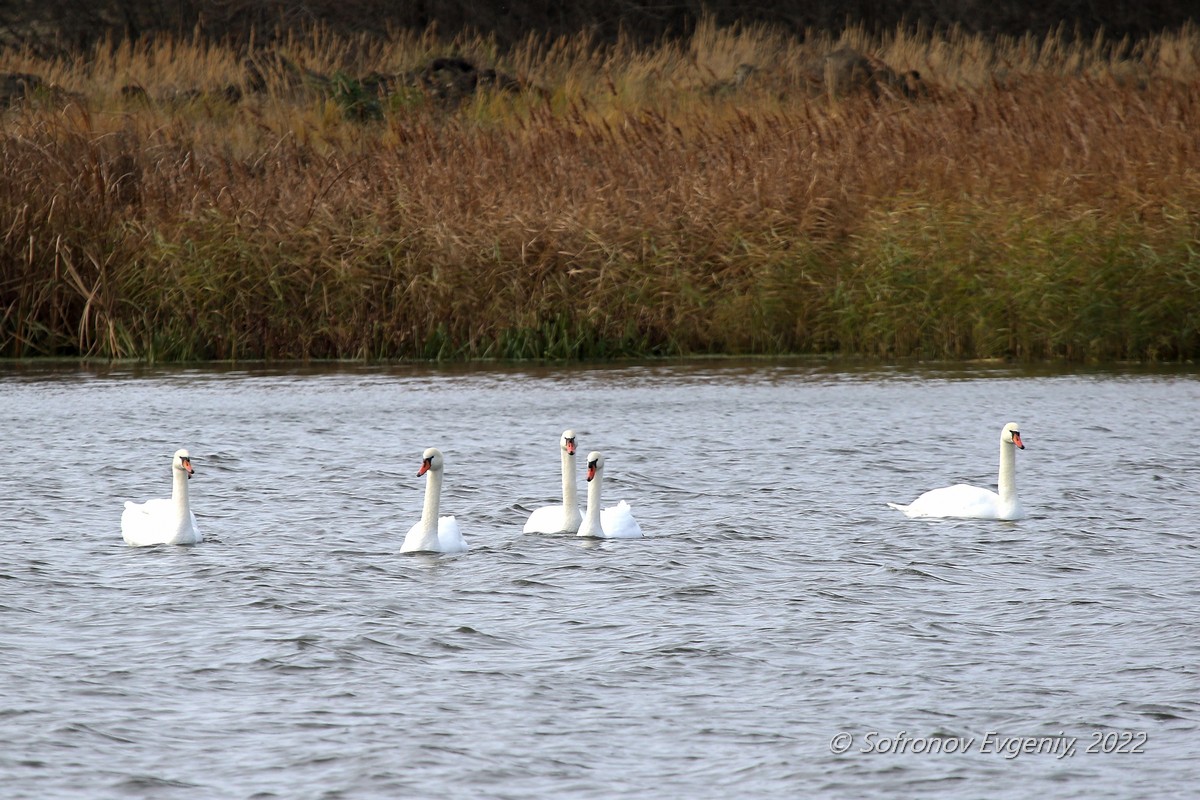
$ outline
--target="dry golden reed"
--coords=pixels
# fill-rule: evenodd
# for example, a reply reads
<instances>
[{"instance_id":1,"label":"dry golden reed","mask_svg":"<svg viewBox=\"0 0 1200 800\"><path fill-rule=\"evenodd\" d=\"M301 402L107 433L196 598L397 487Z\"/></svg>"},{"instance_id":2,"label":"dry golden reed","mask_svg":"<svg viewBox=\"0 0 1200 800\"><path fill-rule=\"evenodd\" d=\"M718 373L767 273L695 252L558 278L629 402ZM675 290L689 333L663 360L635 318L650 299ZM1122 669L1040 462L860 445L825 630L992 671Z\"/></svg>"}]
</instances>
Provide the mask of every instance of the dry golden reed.
<instances>
[{"instance_id":1,"label":"dry golden reed","mask_svg":"<svg viewBox=\"0 0 1200 800\"><path fill-rule=\"evenodd\" d=\"M208 42L162 40L106 45L72 62L41 62L17 52L0 53L0 71L37 73L47 82L0 117L0 355L75 355L141 359L595 357L699 353L831 353L942 358L1193 359L1200 353L1200 34L1191 28L1134 43L1049 37L991 41L955 32L791 38L770 29L702 25L690 40L644 49L624 41L602 46L586 37L529 41L505 53L486 39L399 34L389 42L347 41L319 31L281 45L262 86L231 102L225 87L247 85L240 55ZM520 91L481 89L451 103L404 85L382 96L365 89L369 72L402 75L451 54L520 78ZM821 82L820 57L844 45L922 77L919 91L835 91Z\"/></svg>"}]
</instances>

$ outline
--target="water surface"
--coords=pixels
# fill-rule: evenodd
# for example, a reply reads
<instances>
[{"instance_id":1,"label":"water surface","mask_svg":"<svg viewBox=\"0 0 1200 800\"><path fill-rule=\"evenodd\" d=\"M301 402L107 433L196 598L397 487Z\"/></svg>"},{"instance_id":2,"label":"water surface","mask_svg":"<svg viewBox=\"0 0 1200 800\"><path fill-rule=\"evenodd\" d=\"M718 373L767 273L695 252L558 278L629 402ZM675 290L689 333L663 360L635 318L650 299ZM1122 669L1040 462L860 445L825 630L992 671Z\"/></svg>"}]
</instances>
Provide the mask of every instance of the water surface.
<instances>
[{"instance_id":1,"label":"water surface","mask_svg":"<svg viewBox=\"0 0 1200 800\"><path fill-rule=\"evenodd\" d=\"M0 785L6 798L762 797L971 796L1024 798L1191 796L1198 780L1200 462L1192 436L1200 410L1200 375L1190 370L850 369L791 362L718 362L676 365L436 370L412 367L149 369L8 366L0 375ZM559 495L557 437L566 426L607 459L606 504L628 500L648 538L614 543L520 534L525 515ZM885 505L955 481L995 487L999 429L1018 420L1027 449L1018 454L1018 488L1031 518L1018 522L910 521ZM118 526L123 501L168 495L170 453L184 445L193 455L192 503L208 541L194 547L126 548ZM420 452L431 445L447 456L443 510L460 520L472 550L463 556L398 555L399 544L421 509ZM983 752L1009 737L1077 738L1075 754ZM844 754L830 750L839 731L855 737Z\"/></svg>"}]
</instances>

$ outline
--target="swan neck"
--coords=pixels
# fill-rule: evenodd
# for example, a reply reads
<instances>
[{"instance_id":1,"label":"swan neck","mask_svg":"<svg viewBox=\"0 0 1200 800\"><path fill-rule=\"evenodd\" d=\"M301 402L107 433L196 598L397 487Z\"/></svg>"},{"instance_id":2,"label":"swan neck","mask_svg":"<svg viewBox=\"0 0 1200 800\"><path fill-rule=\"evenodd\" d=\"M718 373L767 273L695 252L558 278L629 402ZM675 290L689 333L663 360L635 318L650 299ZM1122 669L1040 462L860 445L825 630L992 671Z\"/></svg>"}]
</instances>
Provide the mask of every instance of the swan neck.
<instances>
[{"instance_id":1,"label":"swan neck","mask_svg":"<svg viewBox=\"0 0 1200 800\"><path fill-rule=\"evenodd\" d=\"M565 450L561 450L562 487L563 505L567 512L577 508L578 504L574 456Z\"/></svg>"},{"instance_id":2,"label":"swan neck","mask_svg":"<svg viewBox=\"0 0 1200 800\"><path fill-rule=\"evenodd\" d=\"M601 506L601 494L602 472L597 470L588 485L587 496L587 506L585 518L579 530L580 535L591 535L601 530L600 514Z\"/></svg>"},{"instance_id":3,"label":"swan neck","mask_svg":"<svg viewBox=\"0 0 1200 800\"><path fill-rule=\"evenodd\" d=\"M177 514L186 517L190 510L188 487L188 477L186 471L179 469L173 469L172 503Z\"/></svg>"},{"instance_id":4,"label":"swan neck","mask_svg":"<svg viewBox=\"0 0 1200 800\"><path fill-rule=\"evenodd\" d=\"M442 483L442 474L440 470L430 470L426 474L426 488L421 523L424 531L437 530L440 501L440 494Z\"/></svg>"},{"instance_id":5,"label":"swan neck","mask_svg":"<svg viewBox=\"0 0 1200 800\"><path fill-rule=\"evenodd\" d=\"M1002 500L1008 504L1016 500L1015 457L1016 447L1010 442L1001 442L998 481L998 492Z\"/></svg>"}]
</instances>

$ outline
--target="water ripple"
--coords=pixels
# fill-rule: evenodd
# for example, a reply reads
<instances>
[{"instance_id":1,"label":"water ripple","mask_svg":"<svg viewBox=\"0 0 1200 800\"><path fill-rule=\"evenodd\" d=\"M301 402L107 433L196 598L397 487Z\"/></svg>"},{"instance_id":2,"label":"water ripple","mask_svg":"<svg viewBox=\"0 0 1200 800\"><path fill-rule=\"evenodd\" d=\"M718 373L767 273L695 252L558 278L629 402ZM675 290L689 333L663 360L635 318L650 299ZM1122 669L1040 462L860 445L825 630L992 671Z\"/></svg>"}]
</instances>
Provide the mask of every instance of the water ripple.
<instances>
[{"instance_id":1,"label":"water ripple","mask_svg":"<svg viewBox=\"0 0 1200 800\"><path fill-rule=\"evenodd\" d=\"M25 369L0 374L7 447L0 449L0 586L0 781L6 797L162 797L764 797L969 794L981 784L991 797L1189 796L1200 774L1193 755L1199 717L1200 631L1196 622L1200 459L1179 436L1193 426L1200 385L1193 373L1058 373L1012 368L842 369L805 363L580 367L564 382L559 368L328 367ZM647 539L603 542L519 533L527 512L558 497L557 436L567 426L610 460L606 495L631 501ZM1019 455L1019 484L1031 518L1017 523L908 521L885 505L958 480L994 485L998 426L1019 418L1028 448ZM124 548L119 533L120 502L166 494L165 460L178 445L191 447L198 473L190 485L206 542L194 548ZM420 452L433 444L448 455L444 509L460 518L473 549L460 557L400 556L398 542L421 512ZM1146 732L1145 753L1005 756L980 751L984 736L1078 736L1080 749L1107 732ZM971 751L937 756L863 751L871 739L976 740ZM856 737L848 753L829 750L839 730ZM181 386L191 406L179 414Z\"/></svg>"}]
</instances>

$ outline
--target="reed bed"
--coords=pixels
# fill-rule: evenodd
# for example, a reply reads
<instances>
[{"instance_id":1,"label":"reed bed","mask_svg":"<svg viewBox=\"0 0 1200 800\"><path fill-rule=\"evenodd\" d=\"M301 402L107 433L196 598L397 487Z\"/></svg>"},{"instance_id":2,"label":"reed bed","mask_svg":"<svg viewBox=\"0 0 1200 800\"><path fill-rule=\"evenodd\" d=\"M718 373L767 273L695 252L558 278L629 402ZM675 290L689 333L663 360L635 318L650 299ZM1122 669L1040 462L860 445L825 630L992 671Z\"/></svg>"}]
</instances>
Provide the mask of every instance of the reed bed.
<instances>
[{"instance_id":1,"label":"reed bed","mask_svg":"<svg viewBox=\"0 0 1200 800\"><path fill-rule=\"evenodd\" d=\"M342 39L316 30L278 48L300 71L266 71L266 88L231 103L221 88L246 82L242 55L207 42L162 40L104 45L71 61L41 62L21 52L0 52L0 71L37 73L49 84L2 113L0 121L0 356L72 355L157 360L288 358L596 358L669 354L835 353L892 357L1108 360L1195 359L1200 346L1200 33L1190 28L1134 43L1052 37L988 40L955 32L791 38L769 29L700 27L691 39L649 49L576 37L529 41L504 53L487 40L398 33L386 42ZM374 96L360 79L373 70L398 75L450 54L521 77L521 91L481 90L451 104L414 89ZM812 85L812 59L845 44L923 76L920 94L828 91Z\"/></svg>"}]
</instances>

